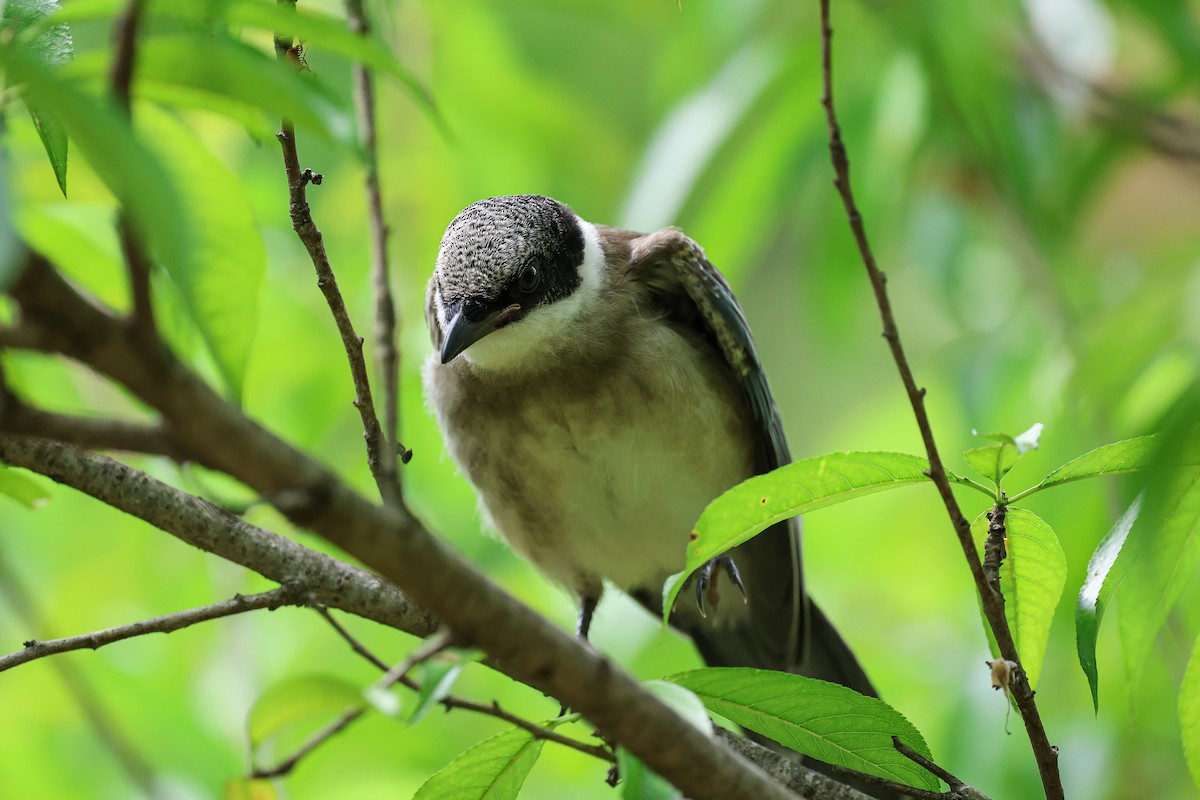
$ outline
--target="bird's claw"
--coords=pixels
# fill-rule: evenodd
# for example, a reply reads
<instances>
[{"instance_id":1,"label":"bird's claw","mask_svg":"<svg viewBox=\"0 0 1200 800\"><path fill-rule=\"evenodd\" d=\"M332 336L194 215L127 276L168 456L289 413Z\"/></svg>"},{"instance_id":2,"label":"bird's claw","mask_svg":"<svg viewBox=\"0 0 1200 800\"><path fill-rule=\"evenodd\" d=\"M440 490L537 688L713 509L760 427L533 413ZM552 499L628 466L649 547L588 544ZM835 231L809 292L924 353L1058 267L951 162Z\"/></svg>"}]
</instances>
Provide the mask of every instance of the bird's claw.
<instances>
[{"instance_id":1,"label":"bird's claw","mask_svg":"<svg viewBox=\"0 0 1200 800\"><path fill-rule=\"evenodd\" d=\"M715 612L718 608L719 602L719 593L717 577L722 568L726 571L731 582L738 588L744 602L748 602L746 591L734 559L728 554L723 554L707 562L697 571L696 592L696 600L699 611L702 617L707 618L705 599Z\"/></svg>"}]
</instances>

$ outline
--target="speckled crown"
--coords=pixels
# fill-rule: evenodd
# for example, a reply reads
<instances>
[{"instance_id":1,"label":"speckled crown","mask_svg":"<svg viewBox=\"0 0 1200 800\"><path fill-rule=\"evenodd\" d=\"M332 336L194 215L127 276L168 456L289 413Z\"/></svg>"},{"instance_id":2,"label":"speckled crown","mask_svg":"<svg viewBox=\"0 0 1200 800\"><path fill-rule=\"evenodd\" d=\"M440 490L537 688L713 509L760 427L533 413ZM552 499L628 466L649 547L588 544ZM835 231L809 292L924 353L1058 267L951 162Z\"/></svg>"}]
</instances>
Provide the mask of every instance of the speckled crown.
<instances>
[{"instance_id":1,"label":"speckled crown","mask_svg":"<svg viewBox=\"0 0 1200 800\"><path fill-rule=\"evenodd\" d=\"M583 237L576 217L568 207L554 199L537 195L516 195L489 198L473 203L457 215L448 227L442 239L436 267L442 302L451 307L468 298L494 297L502 292L514 276L531 263L563 282L560 288L570 290L577 281L576 268L582 259Z\"/></svg>"}]
</instances>

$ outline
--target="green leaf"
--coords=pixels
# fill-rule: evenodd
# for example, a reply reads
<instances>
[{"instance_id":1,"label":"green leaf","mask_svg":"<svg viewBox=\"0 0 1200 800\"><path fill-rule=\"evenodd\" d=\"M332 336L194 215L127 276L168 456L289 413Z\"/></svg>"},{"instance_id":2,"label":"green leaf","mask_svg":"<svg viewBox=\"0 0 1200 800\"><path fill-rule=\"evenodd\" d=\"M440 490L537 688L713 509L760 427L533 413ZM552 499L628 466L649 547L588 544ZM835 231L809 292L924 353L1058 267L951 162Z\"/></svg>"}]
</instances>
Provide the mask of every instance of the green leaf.
<instances>
[{"instance_id":1,"label":"green leaf","mask_svg":"<svg viewBox=\"0 0 1200 800\"><path fill-rule=\"evenodd\" d=\"M73 54L73 43L67 24L43 25L36 24L48 15L58 10L59 0L9 0L3 6L3 17L5 21L12 23L19 35L27 30L29 35L22 38L28 43L30 51L46 65L56 66L68 62ZM68 143L66 131L53 113L47 113L35 102L27 103L29 113L46 152L61 192L66 196L66 182Z\"/></svg>"},{"instance_id":2,"label":"green leaf","mask_svg":"<svg viewBox=\"0 0 1200 800\"><path fill-rule=\"evenodd\" d=\"M60 120L71 139L96 173L127 211L137 235L159 259L169 263L183 263L191 256L192 234L189 218L164 166L135 135L128 119L105 101L81 90L78 83L65 80L29 54L26 48L14 42L0 49L0 63L7 67L10 81L24 86L25 97Z\"/></svg>"},{"instance_id":3,"label":"green leaf","mask_svg":"<svg viewBox=\"0 0 1200 800\"><path fill-rule=\"evenodd\" d=\"M437 124L441 123L436 107L429 93L412 72L397 60L393 54L378 40L358 34L350 30L342 18L300 7L285 7L272 2L243 0L231 4L224 17L230 22L240 23L270 32L283 31L301 40L307 49L314 47L338 54L398 80L409 92L424 112Z\"/></svg>"},{"instance_id":4,"label":"green leaf","mask_svg":"<svg viewBox=\"0 0 1200 800\"><path fill-rule=\"evenodd\" d=\"M682 792L665 779L645 766L643 762L627 750L622 747L617 749L617 763L621 781L621 797L625 800L679 800L683 797Z\"/></svg>"},{"instance_id":5,"label":"green leaf","mask_svg":"<svg viewBox=\"0 0 1200 800\"><path fill-rule=\"evenodd\" d=\"M1005 613L1024 669L1031 685L1036 688L1054 614L1065 584L1067 569L1066 558L1055 532L1044 520L1026 509L1009 506L1006 517L1007 554L1000 570L1000 587L1005 600ZM988 521L985 515L980 515L971 526L978 543L986 540Z\"/></svg>"},{"instance_id":6,"label":"green leaf","mask_svg":"<svg viewBox=\"0 0 1200 800\"><path fill-rule=\"evenodd\" d=\"M540 755L544 742L533 738L529 732L521 729L513 729L483 741L463 753L427 780L413 796L414 800L515 800L527 776Z\"/></svg>"},{"instance_id":7,"label":"green leaf","mask_svg":"<svg viewBox=\"0 0 1200 800\"><path fill-rule=\"evenodd\" d=\"M101 301L115 308L128 307L128 287L120 245L116 230L116 214L110 205L61 202L39 204L29 203L18 211L15 222L22 239L30 248L44 256L66 275L81 283Z\"/></svg>"},{"instance_id":8,"label":"green leaf","mask_svg":"<svg viewBox=\"0 0 1200 800\"><path fill-rule=\"evenodd\" d=\"M623 747L619 747L617 753L619 772L621 776L622 799L627 800L675 800L682 797L682 793L665 779L645 766L643 762ZM663 681L653 680L645 682L646 687L659 699L699 730L711 737L713 726L702 701L692 692L680 685Z\"/></svg>"},{"instance_id":9,"label":"green leaf","mask_svg":"<svg viewBox=\"0 0 1200 800\"><path fill-rule=\"evenodd\" d=\"M234 400L239 402L256 323L260 288L266 271L266 251L241 180L210 152L179 120L154 106L142 104L135 111L138 129L171 173L177 186L181 187L184 207L196 227L190 258L180 262L164 261L167 273L179 289L191 317L200 332Z\"/></svg>"},{"instance_id":10,"label":"green leaf","mask_svg":"<svg viewBox=\"0 0 1200 800\"><path fill-rule=\"evenodd\" d=\"M275 800L278 796L272 781L264 779L257 779L246 777L238 777L229 780L225 785L221 796L222 800Z\"/></svg>"},{"instance_id":11,"label":"green leaf","mask_svg":"<svg viewBox=\"0 0 1200 800\"><path fill-rule=\"evenodd\" d=\"M248 715L248 732L252 748L257 748L265 740L296 724L316 718L328 718L364 704L359 687L334 676L315 674L291 678L272 685L256 700Z\"/></svg>"},{"instance_id":12,"label":"green leaf","mask_svg":"<svg viewBox=\"0 0 1200 800\"><path fill-rule=\"evenodd\" d=\"M846 687L793 674L744 668L708 668L669 676L665 679L694 691L709 710L800 753L833 764L931 791L940 790L940 780L896 751L891 741L894 735L918 753L933 758L923 738L905 717L882 701L862 695Z\"/></svg>"},{"instance_id":13,"label":"green leaf","mask_svg":"<svg viewBox=\"0 0 1200 800\"><path fill-rule=\"evenodd\" d=\"M1118 559L1117 569L1124 570L1120 587L1120 610L1118 621L1128 674L1136 678L1158 632L1200 565L1200 469L1190 468L1151 484L1146 489L1145 508L1134 525Z\"/></svg>"},{"instance_id":14,"label":"green leaf","mask_svg":"<svg viewBox=\"0 0 1200 800\"><path fill-rule=\"evenodd\" d=\"M1157 436L1149 435L1104 445L1074 459L1051 472L1036 485L1013 496L1013 502L1035 492L1049 487L1096 476L1125 473L1143 469L1151 463L1157 441Z\"/></svg>"},{"instance_id":15,"label":"green leaf","mask_svg":"<svg viewBox=\"0 0 1200 800\"><path fill-rule=\"evenodd\" d=\"M310 129L325 139L355 150L349 111L344 98L328 88L310 73L305 73L261 51L227 37L188 33L149 36L139 45L138 60L137 91L144 84L163 83L173 87L183 86L196 92L207 92L268 113L276 120L283 118L292 120L296 125ZM155 89L157 97L170 89Z\"/></svg>"},{"instance_id":16,"label":"green leaf","mask_svg":"<svg viewBox=\"0 0 1200 800\"><path fill-rule=\"evenodd\" d=\"M5 496L30 509L36 509L48 502L50 495L41 485L25 475L7 466L0 465L0 495Z\"/></svg>"},{"instance_id":17,"label":"green leaf","mask_svg":"<svg viewBox=\"0 0 1200 800\"><path fill-rule=\"evenodd\" d=\"M442 652L422 662L420 666L420 687L417 704L406 722L410 725L417 723L436 704L449 695L454 683L464 667L469 663L477 662L485 656L480 650L452 650Z\"/></svg>"},{"instance_id":18,"label":"green leaf","mask_svg":"<svg viewBox=\"0 0 1200 800\"><path fill-rule=\"evenodd\" d=\"M1096 646L1099 627L1110 600L1123 576L1120 570L1113 569L1131 528L1139 515L1143 499L1139 496L1118 520L1093 553L1087 567L1087 576L1080 590L1076 607L1076 637L1079 662L1088 679L1095 710L1098 714L1098 667L1096 659Z\"/></svg>"},{"instance_id":19,"label":"green leaf","mask_svg":"<svg viewBox=\"0 0 1200 800\"><path fill-rule=\"evenodd\" d=\"M1179 704L1179 714L1184 754L1195 783L1200 788L1200 637L1198 637L1187 666L1180 689Z\"/></svg>"},{"instance_id":20,"label":"green leaf","mask_svg":"<svg viewBox=\"0 0 1200 800\"><path fill-rule=\"evenodd\" d=\"M1008 473L1018 460L1018 455L1016 447L1005 442L967 450L962 454L969 466L982 476L998 484L1003 477Z\"/></svg>"},{"instance_id":21,"label":"green leaf","mask_svg":"<svg viewBox=\"0 0 1200 800\"><path fill-rule=\"evenodd\" d=\"M664 590L664 621L668 618L676 597L690 574L713 558L746 541L772 525L798 515L864 495L929 480L925 473L929 466L925 459L902 453L878 452L852 452L831 454L795 462L739 483L709 504L696 524L687 551L685 569L667 580Z\"/></svg>"}]
</instances>

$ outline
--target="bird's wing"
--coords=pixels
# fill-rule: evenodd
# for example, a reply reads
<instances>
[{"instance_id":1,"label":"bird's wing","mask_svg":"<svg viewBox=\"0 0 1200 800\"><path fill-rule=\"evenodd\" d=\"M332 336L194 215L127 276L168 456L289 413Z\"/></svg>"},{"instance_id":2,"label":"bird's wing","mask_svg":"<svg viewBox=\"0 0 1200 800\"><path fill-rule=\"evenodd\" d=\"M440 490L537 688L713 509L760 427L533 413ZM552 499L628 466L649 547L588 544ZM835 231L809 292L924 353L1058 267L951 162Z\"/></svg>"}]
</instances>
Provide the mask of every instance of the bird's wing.
<instances>
[{"instance_id":1,"label":"bird's wing","mask_svg":"<svg viewBox=\"0 0 1200 800\"><path fill-rule=\"evenodd\" d=\"M652 302L671 318L702 333L722 357L741 390L754 423L756 464L760 473L791 462L779 415L750 334L748 323L725 278L709 262L702 248L679 230L671 228L630 239L629 278L643 285ZM809 611L803 584L800 544L800 520L796 518L776 525L731 552L745 582L749 612L745 621L733 626L712 624L698 619L680 618L680 622L694 640L709 664L752 666L784 670L800 669L808 653Z\"/></svg>"},{"instance_id":2,"label":"bird's wing","mask_svg":"<svg viewBox=\"0 0 1200 800\"><path fill-rule=\"evenodd\" d=\"M799 517L772 526L731 552L745 581L749 615L733 627L709 624L693 616L680 619L681 625L691 636L709 665L750 666L791 671L846 685L863 694L878 695L852 651L822 612L809 599L803 586ZM752 340L747 321L726 280L707 259L702 247L676 228L641 236L619 232L630 248L630 277L645 286L652 301L670 317L702 333L721 355L742 392L754 423L757 468L762 473L791 462L781 420Z\"/></svg>"}]
</instances>

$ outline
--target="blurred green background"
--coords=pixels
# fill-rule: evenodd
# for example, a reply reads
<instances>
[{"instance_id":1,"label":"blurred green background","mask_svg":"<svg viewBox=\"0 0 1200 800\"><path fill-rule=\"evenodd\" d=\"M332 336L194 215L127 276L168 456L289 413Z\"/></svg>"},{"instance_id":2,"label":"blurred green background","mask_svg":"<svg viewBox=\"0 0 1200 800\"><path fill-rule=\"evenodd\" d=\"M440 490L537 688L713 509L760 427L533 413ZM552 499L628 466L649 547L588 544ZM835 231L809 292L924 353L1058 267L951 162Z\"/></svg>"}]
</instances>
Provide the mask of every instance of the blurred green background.
<instances>
[{"instance_id":1,"label":"blurred green background","mask_svg":"<svg viewBox=\"0 0 1200 800\"><path fill-rule=\"evenodd\" d=\"M1005 485L1017 490L1097 444L1148 432L1200 373L1199 3L1182 0L1039 0L995 2L834 2L836 93L858 196L948 467L965 472L959 451L984 443L971 430L1017 433L1043 421L1042 448L1024 458ZM880 333L877 313L832 183L820 94L816 4L768 0L463 0L368 3L381 39L429 87L450 132L443 136L398 83L379 81L381 170L402 328L402 440L416 455L402 471L409 503L430 526L511 591L567 628L575 616L570 600L481 529L470 490L448 460L421 396L419 368L430 350L421 305L443 227L465 205L487 195L536 192L562 199L588 220L645 230L676 223L703 245L733 284L747 311L797 458L850 449L922 451L912 415ZM311 611L282 608L31 664L0 676L0 797L126 798L144 791L115 754L125 746L151 769L155 797L208 798L247 766L246 713L265 688L296 675L331 674L365 685L376 677ZM932 487L914 487L818 512L805 520L808 585L859 654L884 697L921 729L941 764L995 798L1040 797L1040 783L1018 719L1005 734L1005 700L990 688L977 603L954 535ZM1171 617L1137 685L1129 684L1113 621L1101 628L1099 715L1075 656L1073 602L1092 550L1136 491L1130 480L1073 483L1029 502L1059 533L1071 568L1037 691L1070 798L1195 798L1181 748L1175 704L1184 664L1200 625L1200 598L1194 585ZM2 647L101 628L265 588L266 582L58 486L35 512L0 498ZM210 110L175 110L238 180L221 188L246 197L268 252L243 400L252 416L331 464L368 495L373 492L342 349L288 217L286 187L276 142ZM279 786L286 798L404 798L464 748L505 727L496 720L436 712L411 729L375 715L327 744ZM20 231L35 244L64 216L87 222L73 276L109 303L126 304L107 192L75 153L64 202L29 120L12 115L9 182ZM299 129L301 162L326 176L308 195L360 333L369 333L371 310L361 164L350 147ZM600 606L591 641L647 679L700 664L690 647L615 593ZM94 376L41 357L9 352L4 361L21 391L51 408L138 415L129 399ZM522 797L612 798L603 765L549 744ZM537 719L555 716L559 704L472 665L455 691ZM161 275L156 285L166 326L183 354L215 376L201 339L182 318L175 288ZM217 477L144 458L134 462L191 491L235 499L245 495ZM110 17L74 24L77 68L108 63ZM348 99L350 63L312 43L305 54L317 80ZM352 618L345 622L386 660L398 660L415 642ZM68 687L86 683L107 723L97 729ZM249 518L319 548L322 544L257 507ZM968 517L983 512L979 494L962 495ZM280 756L303 737L300 731L276 744ZM300 3L342 14L340 2ZM22 586L33 612L14 601Z\"/></svg>"}]
</instances>

